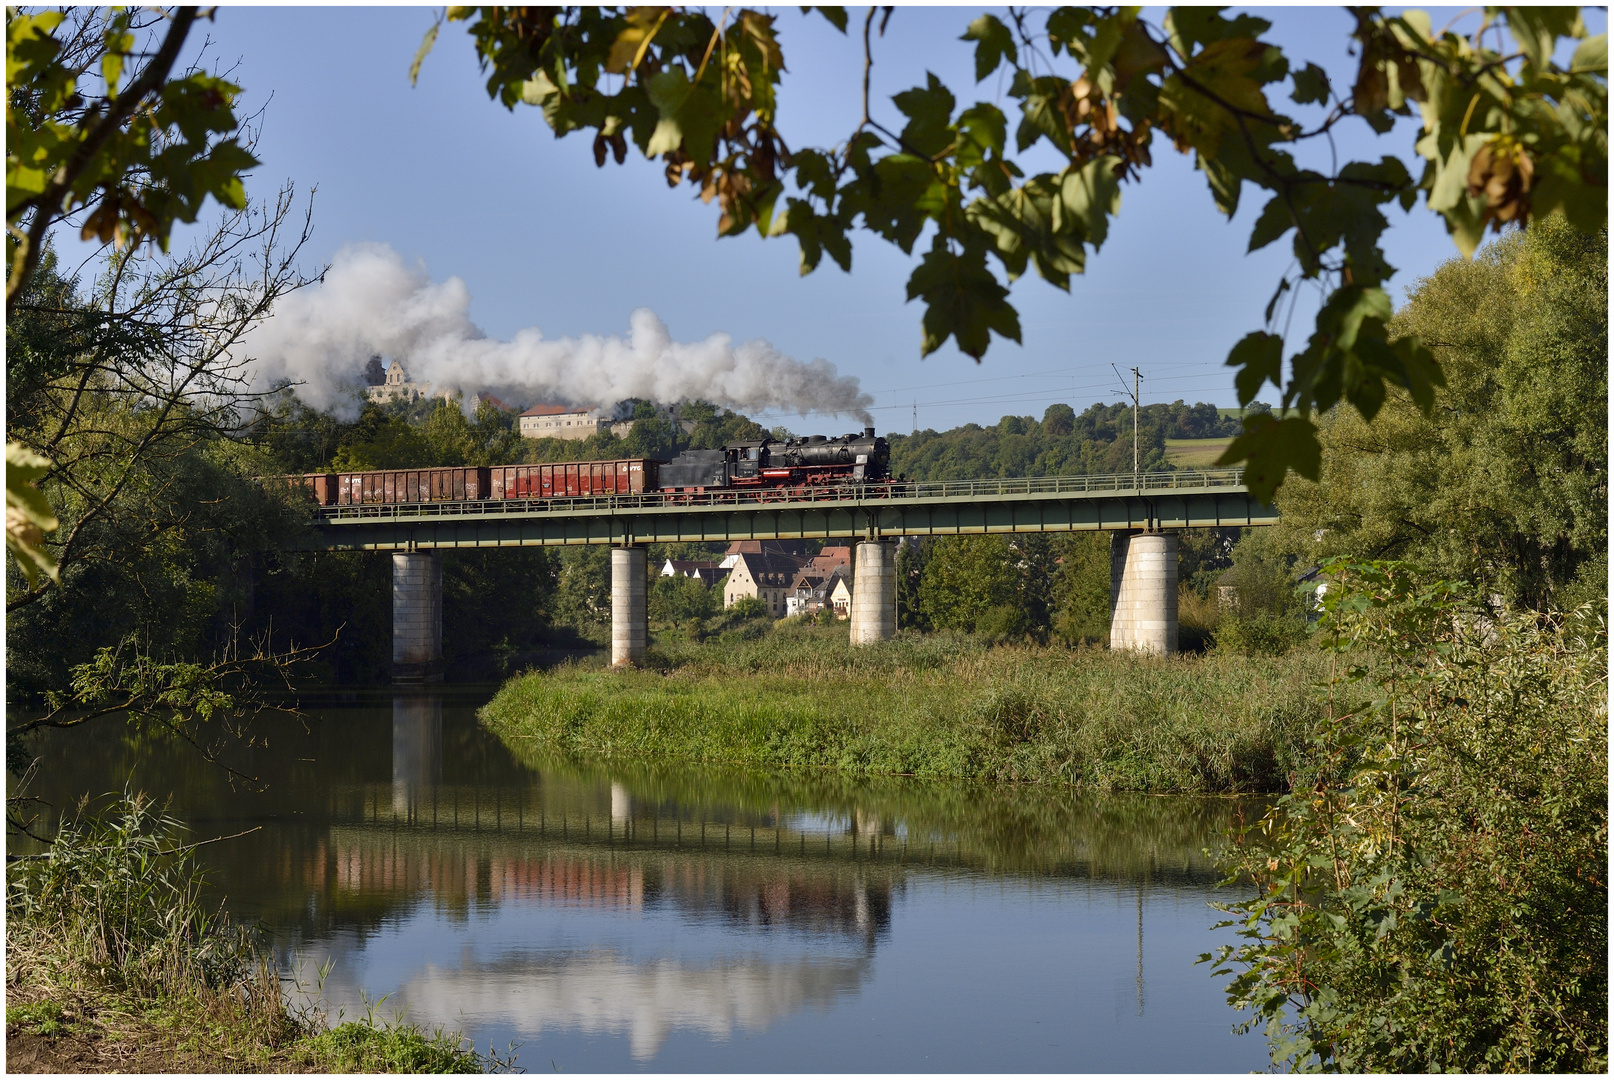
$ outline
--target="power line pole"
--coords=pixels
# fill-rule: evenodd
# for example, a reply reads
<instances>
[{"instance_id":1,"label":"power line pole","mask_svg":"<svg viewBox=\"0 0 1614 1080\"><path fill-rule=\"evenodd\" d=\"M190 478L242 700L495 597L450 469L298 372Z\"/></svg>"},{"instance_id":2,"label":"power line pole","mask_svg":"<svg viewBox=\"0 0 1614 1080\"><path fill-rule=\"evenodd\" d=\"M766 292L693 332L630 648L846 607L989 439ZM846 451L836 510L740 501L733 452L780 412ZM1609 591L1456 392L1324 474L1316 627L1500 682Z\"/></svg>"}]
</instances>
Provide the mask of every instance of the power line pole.
<instances>
[{"instance_id":1,"label":"power line pole","mask_svg":"<svg viewBox=\"0 0 1614 1080\"><path fill-rule=\"evenodd\" d=\"M1134 487L1140 487L1140 460L1139 423L1141 378L1139 368L1134 367L1130 369L1134 376L1134 384L1129 392L1125 386L1124 378L1120 376L1119 371L1112 362L1112 368L1121 381L1123 392L1129 393L1134 403Z\"/></svg>"},{"instance_id":2,"label":"power line pole","mask_svg":"<svg viewBox=\"0 0 1614 1080\"><path fill-rule=\"evenodd\" d=\"M1135 487L1138 487L1138 478L1140 471L1139 435L1140 387L1140 373L1138 367L1133 367L1134 381L1133 395L1134 405L1134 465Z\"/></svg>"},{"instance_id":3,"label":"power line pole","mask_svg":"<svg viewBox=\"0 0 1614 1080\"><path fill-rule=\"evenodd\" d=\"M917 402L915 398L913 405L913 420L912 422L913 434L917 435Z\"/></svg>"}]
</instances>

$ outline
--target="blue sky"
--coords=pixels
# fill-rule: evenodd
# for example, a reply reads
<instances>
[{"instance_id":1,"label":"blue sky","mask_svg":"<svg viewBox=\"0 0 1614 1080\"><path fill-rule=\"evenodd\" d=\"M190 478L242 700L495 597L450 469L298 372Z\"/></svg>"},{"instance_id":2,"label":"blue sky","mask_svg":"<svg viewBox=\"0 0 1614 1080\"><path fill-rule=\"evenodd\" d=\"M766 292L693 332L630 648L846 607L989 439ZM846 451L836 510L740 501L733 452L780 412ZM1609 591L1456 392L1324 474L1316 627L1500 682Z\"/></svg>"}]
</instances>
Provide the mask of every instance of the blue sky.
<instances>
[{"instance_id":1,"label":"blue sky","mask_svg":"<svg viewBox=\"0 0 1614 1080\"><path fill-rule=\"evenodd\" d=\"M1036 415L1057 400L1083 406L1123 396L1111 367L1142 367L1144 400L1237 403L1224 359L1231 344L1261 323L1263 309L1288 261L1286 242L1246 256L1250 223L1263 201L1251 188L1231 224L1216 212L1201 175L1159 139L1144 182L1127 186L1109 241L1066 295L1030 274L1012 288L1023 324L1023 345L997 340L981 365L949 348L920 360L920 307L903 302L910 259L870 236L856 238L850 275L826 260L816 274L801 278L794 239L715 238L716 209L660 180L660 167L631 153L627 165L595 168L587 134L556 141L534 108L506 109L488 99L464 26L446 25L414 88L407 69L434 12L424 8L223 8L209 28L212 54L245 89L245 111L263 108L258 170L249 178L248 193L268 198L285 179L317 192L308 268L315 271L346 243L386 243L438 281L455 275L467 283L474 322L498 339L535 325L547 336L626 333L631 310L651 307L680 341L725 331L738 340L761 338L800 360L827 359L873 394L879 428L908 431L916 401L921 428L996 422L1003 414ZM793 147L840 142L857 122L861 41L784 7L778 25L788 65L779 126ZM957 40L974 13L968 8L900 8L875 51L874 99L890 119L889 96L936 72L961 98L1014 106L994 79L975 86L971 44ZM1259 8L1294 61L1314 60L1347 87L1356 68L1346 52L1349 17L1339 8ZM1456 253L1438 218L1419 207L1409 215L1393 208L1385 247L1397 273L1394 295ZM1414 120L1378 140L1357 120L1337 142L1340 158L1397 154L1413 168ZM761 418L800 431L839 430L846 421L776 414ZM1295 317L1292 346L1310 326L1304 306Z\"/></svg>"}]
</instances>

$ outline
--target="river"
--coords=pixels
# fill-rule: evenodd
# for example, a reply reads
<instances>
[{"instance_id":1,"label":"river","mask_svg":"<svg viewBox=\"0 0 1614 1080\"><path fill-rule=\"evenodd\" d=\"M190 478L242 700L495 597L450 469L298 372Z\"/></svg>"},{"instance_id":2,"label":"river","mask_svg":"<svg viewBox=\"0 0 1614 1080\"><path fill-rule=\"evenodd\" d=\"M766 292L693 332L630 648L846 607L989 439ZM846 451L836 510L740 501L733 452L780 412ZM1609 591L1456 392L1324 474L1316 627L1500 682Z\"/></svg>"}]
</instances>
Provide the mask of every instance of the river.
<instances>
[{"instance_id":1,"label":"river","mask_svg":"<svg viewBox=\"0 0 1614 1080\"><path fill-rule=\"evenodd\" d=\"M1225 800L1082 795L1068 790L751 773L640 762L577 763L502 744L475 723L491 687L451 687L420 693L360 690L304 699L308 724L259 718L251 745L229 744L223 760L260 784L241 782L172 737L114 726L50 733L36 745L43 759L35 789L53 809L127 786L167 797L198 840L256 830L202 848L214 888L235 917L262 923L284 968L336 1015L395 1017L462 1030L482 1049L510 1050L526 1071L1250 1071L1268 1066L1264 1038L1231 1034L1238 1019L1198 955L1229 939L1213 925L1218 875L1203 852L1233 815L1254 808Z\"/></svg>"}]
</instances>

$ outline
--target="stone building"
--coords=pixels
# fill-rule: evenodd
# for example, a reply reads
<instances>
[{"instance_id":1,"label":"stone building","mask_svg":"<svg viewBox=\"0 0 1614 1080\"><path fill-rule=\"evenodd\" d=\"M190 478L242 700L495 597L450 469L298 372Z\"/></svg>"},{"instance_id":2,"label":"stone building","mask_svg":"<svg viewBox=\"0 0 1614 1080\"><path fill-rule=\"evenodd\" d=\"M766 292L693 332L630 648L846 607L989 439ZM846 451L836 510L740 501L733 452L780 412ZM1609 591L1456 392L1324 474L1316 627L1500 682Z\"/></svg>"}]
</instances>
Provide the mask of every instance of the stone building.
<instances>
[{"instance_id":1,"label":"stone building","mask_svg":"<svg viewBox=\"0 0 1614 1080\"><path fill-rule=\"evenodd\" d=\"M396 400L411 402L433 396L431 384L411 381L401 362L394 359L386 369L380 383L366 386L366 395L369 402L384 403ZM373 358L366 372L367 381L373 377L375 369L379 366L378 358ZM442 390L435 395L447 400L453 397L453 390Z\"/></svg>"},{"instance_id":2,"label":"stone building","mask_svg":"<svg viewBox=\"0 0 1614 1080\"><path fill-rule=\"evenodd\" d=\"M519 434L525 438L555 438L573 440L582 440L594 435L609 425L599 414L598 410L578 408L574 406L538 405L523 412L519 418Z\"/></svg>"},{"instance_id":3,"label":"stone building","mask_svg":"<svg viewBox=\"0 0 1614 1080\"><path fill-rule=\"evenodd\" d=\"M730 608L742 597L755 596L762 600L773 618L783 618L787 613L787 600L800 566L797 556L770 552L741 552L733 555L734 561L724 585L724 608Z\"/></svg>"}]
</instances>

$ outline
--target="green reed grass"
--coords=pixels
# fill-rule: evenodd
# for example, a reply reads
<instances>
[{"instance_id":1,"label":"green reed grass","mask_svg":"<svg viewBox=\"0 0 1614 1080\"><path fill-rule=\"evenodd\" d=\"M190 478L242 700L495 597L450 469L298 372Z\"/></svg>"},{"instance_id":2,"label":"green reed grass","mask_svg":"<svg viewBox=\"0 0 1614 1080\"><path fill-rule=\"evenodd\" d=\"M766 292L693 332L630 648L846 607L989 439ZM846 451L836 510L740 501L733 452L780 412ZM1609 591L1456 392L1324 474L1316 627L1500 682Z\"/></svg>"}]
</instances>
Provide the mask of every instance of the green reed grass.
<instances>
[{"instance_id":1,"label":"green reed grass","mask_svg":"<svg viewBox=\"0 0 1614 1080\"><path fill-rule=\"evenodd\" d=\"M8 868L6 894L7 1020L38 1036L91 1038L115 1061L126 1048L149 1065L153 1052L182 1071L293 1071L474 1072L499 1061L465 1049L458 1035L424 1031L412 1024L379 1025L373 1016L327 1030L322 1008L290 1002L271 958L252 933L202 902L203 871L179 821L157 810L146 796L126 794L98 807L83 803L38 853L16 857Z\"/></svg>"},{"instance_id":2,"label":"green reed grass","mask_svg":"<svg viewBox=\"0 0 1614 1080\"><path fill-rule=\"evenodd\" d=\"M1102 790L1197 793L1268 792L1288 789L1290 774L1307 769L1304 733L1316 713L1315 686L1323 674L1318 654L1304 649L1284 657L1207 656L1154 659L1100 650L1026 646L992 647L962 635L904 635L880 645L854 648L833 628L783 627L755 641L668 645L652 655L643 671L613 672L575 665L521 675L508 682L482 711L483 722L508 741L531 740L552 751L589 756L627 755L769 767L828 768L856 774L904 774L937 779L1048 782L1089 785Z\"/></svg>"}]
</instances>

